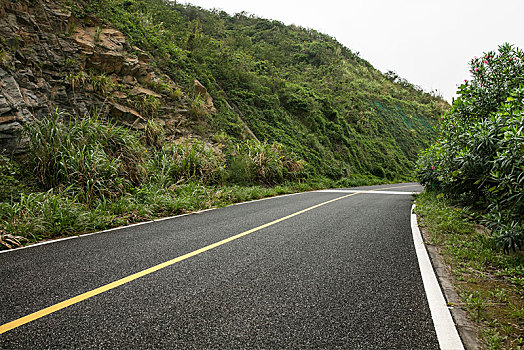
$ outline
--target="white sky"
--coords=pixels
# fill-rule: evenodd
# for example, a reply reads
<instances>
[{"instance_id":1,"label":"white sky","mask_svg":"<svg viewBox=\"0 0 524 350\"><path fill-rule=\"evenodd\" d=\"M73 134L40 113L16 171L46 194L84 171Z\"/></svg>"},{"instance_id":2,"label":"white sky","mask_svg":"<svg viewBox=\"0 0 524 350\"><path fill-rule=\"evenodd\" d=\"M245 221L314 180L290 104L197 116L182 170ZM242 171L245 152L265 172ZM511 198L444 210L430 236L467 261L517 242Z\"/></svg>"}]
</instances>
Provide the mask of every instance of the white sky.
<instances>
[{"instance_id":1,"label":"white sky","mask_svg":"<svg viewBox=\"0 0 524 350\"><path fill-rule=\"evenodd\" d=\"M524 49L524 0L349 0L345 1L335 0L262 0L256 1L224 0L183 0L182 3L188 3L208 9L217 8L233 14L244 11L263 17L318 30L335 38L344 45L368 61L376 68L382 71L393 70L400 76L428 91L436 89L449 101L455 94L457 87L465 79L469 78L468 63L470 59L486 51L495 50L501 43L508 42Z\"/></svg>"}]
</instances>

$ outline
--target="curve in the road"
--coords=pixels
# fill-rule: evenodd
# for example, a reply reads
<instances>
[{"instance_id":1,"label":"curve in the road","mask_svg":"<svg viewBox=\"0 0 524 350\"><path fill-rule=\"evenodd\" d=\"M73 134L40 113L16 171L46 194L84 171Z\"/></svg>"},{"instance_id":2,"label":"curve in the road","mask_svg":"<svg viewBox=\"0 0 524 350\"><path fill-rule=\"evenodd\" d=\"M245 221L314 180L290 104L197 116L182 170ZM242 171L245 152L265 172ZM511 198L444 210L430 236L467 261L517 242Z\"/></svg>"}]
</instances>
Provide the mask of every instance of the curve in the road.
<instances>
[{"instance_id":1,"label":"curve in the road","mask_svg":"<svg viewBox=\"0 0 524 350\"><path fill-rule=\"evenodd\" d=\"M270 222L217 242L170 260L115 281L58 303L25 316L4 324L0 326L0 334L1 334L48 315L95 296L103 293L120 286L187 259L213 249L230 242L278 223L320 207L334 202L343 199L359 194L377 191L372 189L361 191L354 191L349 194L326 201ZM409 186L395 186L384 188L381 190L409 187Z\"/></svg>"}]
</instances>

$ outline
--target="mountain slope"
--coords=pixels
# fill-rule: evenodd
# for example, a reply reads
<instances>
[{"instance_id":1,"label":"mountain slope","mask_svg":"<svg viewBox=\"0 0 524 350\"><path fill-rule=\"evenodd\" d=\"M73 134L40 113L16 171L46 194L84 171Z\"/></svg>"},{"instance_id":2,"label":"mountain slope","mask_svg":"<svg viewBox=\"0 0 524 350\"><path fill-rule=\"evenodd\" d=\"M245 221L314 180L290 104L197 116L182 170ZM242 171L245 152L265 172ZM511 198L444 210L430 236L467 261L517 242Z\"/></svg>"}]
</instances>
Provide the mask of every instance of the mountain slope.
<instances>
[{"instance_id":1,"label":"mountain slope","mask_svg":"<svg viewBox=\"0 0 524 350\"><path fill-rule=\"evenodd\" d=\"M21 90L14 92L16 102L9 105L10 127L0 127L2 147L9 149L17 147L15 137L22 123L41 118L56 108L81 116L94 110L132 127L143 129L148 119L158 120L167 127L171 138L194 136L213 142L224 137L234 140L255 139L282 143L307 162L306 173L335 179L354 174L370 174L391 179L409 176L418 149L425 148L434 135L438 116L448 107L445 102L392 75L384 75L334 39L315 31L243 14L233 16L217 11L209 11L159 0L120 0L32 2L21 0L2 4L5 25L0 27L3 36L1 77L3 86L18 84Z\"/></svg>"},{"instance_id":2,"label":"mountain slope","mask_svg":"<svg viewBox=\"0 0 524 350\"><path fill-rule=\"evenodd\" d=\"M98 11L125 33L137 44L164 58L163 62L173 73L186 80L186 87L195 76L206 85L215 99L218 109L215 126L239 137L228 124L229 105L238 106L244 120L259 139L281 142L289 146L312 165L312 171L335 179L353 173L371 173L392 178L401 174L406 175L413 165L413 159L417 152L433 135L437 117L448 106L445 102L426 93L402 80L398 83L376 70L367 62L331 38L315 31L243 14L232 16L216 11L212 12L189 6L176 5L161 1L102 1L97 3Z\"/></svg>"}]
</instances>

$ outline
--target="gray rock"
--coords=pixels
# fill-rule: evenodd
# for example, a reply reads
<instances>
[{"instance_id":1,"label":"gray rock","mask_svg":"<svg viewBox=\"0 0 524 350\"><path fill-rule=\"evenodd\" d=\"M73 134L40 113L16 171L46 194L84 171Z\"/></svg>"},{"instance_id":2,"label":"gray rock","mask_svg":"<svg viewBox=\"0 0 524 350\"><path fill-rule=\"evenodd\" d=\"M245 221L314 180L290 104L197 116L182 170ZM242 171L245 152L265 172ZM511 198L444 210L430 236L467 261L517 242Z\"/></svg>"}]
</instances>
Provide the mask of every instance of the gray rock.
<instances>
[{"instance_id":1,"label":"gray rock","mask_svg":"<svg viewBox=\"0 0 524 350\"><path fill-rule=\"evenodd\" d=\"M30 91L26 89L22 89L22 91L25 103L26 106L29 107L35 108L40 106L41 104L39 98Z\"/></svg>"},{"instance_id":2,"label":"gray rock","mask_svg":"<svg viewBox=\"0 0 524 350\"><path fill-rule=\"evenodd\" d=\"M3 133L9 135L15 135L22 129L22 125L18 122L12 122L10 123L0 124L0 133Z\"/></svg>"},{"instance_id":3,"label":"gray rock","mask_svg":"<svg viewBox=\"0 0 524 350\"><path fill-rule=\"evenodd\" d=\"M4 96L0 95L0 115L4 114L12 110L12 109L7 100Z\"/></svg>"},{"instance_id":4,"label":"gray rock","mask_svg":"<svg viewBox=\"0 0 524 350\"><path fill-rule=\"evenodd\" d=\"M12 107L16 108L24 104L24 100L19 86L13 76L7 75L0 79L1 89L2 95L6 98L8 102Z\"/></svg>"}]
</instances>

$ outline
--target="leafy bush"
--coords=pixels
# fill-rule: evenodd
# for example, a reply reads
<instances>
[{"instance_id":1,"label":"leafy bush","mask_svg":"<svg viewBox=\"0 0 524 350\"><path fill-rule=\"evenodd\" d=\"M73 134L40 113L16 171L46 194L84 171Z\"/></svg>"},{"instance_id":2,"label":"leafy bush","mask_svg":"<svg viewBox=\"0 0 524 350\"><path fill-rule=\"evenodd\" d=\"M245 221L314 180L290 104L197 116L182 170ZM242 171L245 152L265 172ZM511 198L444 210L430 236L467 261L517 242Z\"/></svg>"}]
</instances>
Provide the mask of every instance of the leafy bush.
<instances>
[{"instance_id":1,"label":"leafy bush","mask_svg":"<svg viewBox=\"0 0 524 350\"><path fill-rule=\"evenodd\" d=\"M475 58L470 64L473 77L471 81L466 81L459 89L459 96L449 113L442 117L442 135L438 142L422 153L418 161L417 172L420 182L426 186L443 192L452 197L491 212L485 219L503 249L521 249L524 245L524 236L522 232L522 220L524 216L524 84L524 53L508 44L499 47L499 52L491 52L484 54L482 58Z\"/></svg>"},{"instance_id":2,"label":"leafy bush","mask_svg":"<svg viewBox=\"0 0 524 350\"><path fill-rule=\"evenodd\" d=\"M77 190L82 201L89 202L96 196L106 196L113 197L123 193L129 186L139 184L144 176L143 157L145 150L136 136L127 129L105 122L96 117L89 117L76 121L65 121L60 113L56 112L49 117L26 126L25 133L29 140L29 161L40 184L46 190L55 188L72 186Z\"/></svg>"},{"instance_id":3,"label":"leafy bush","mask_svg":"<svg viewBox=\"0 0 524 350\"><path fill-rule=\"evenodd\" d=\"M496 112L516 88L524 84L524 51L509 44L505 44L498 47L498 52L492 51L484 54L480 57L476 57L470 61L470 72L472 75L472 80L467 80L460 86L458 91L460 96L453 105L451 113L455 118L459 118L465 120L471 119L476 120L488 118L491 113Z\"/></svg>"}]
</instances>

